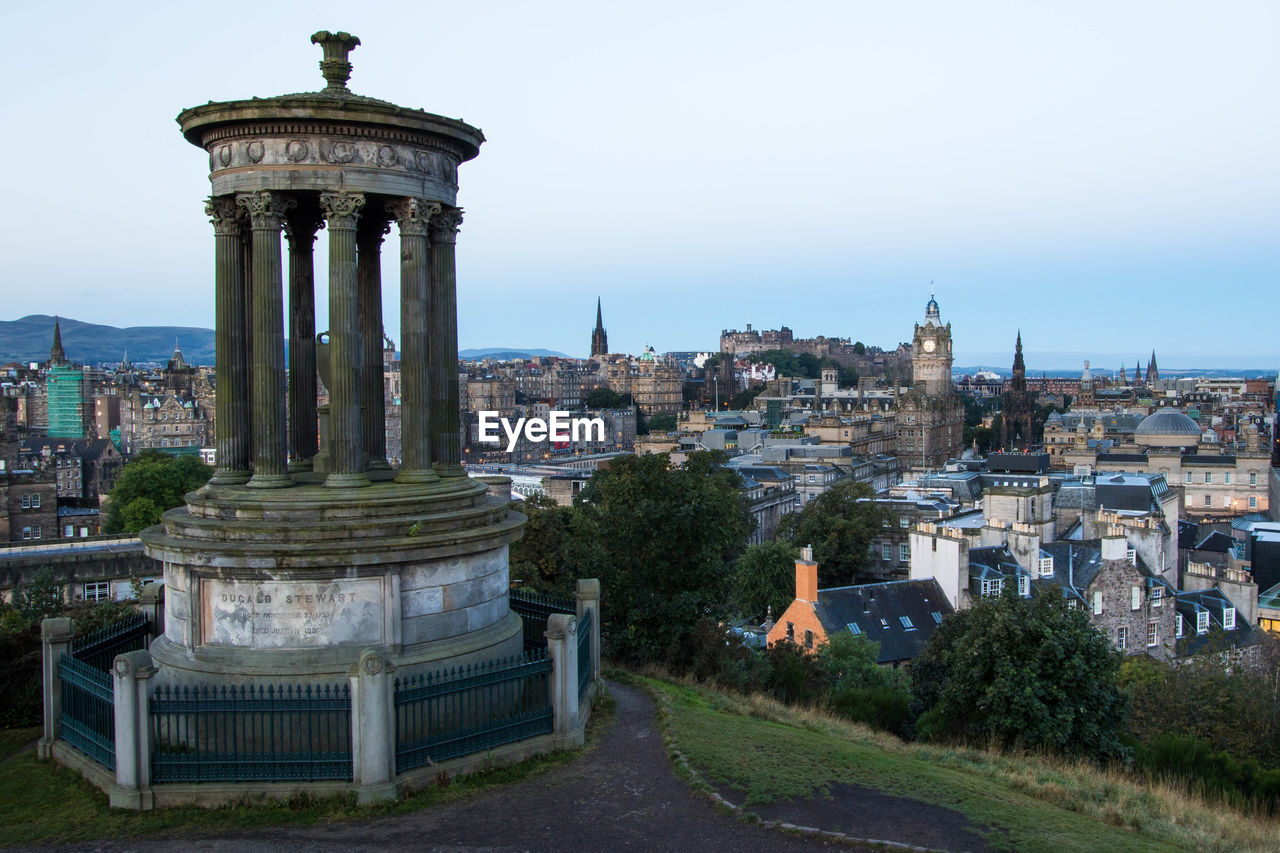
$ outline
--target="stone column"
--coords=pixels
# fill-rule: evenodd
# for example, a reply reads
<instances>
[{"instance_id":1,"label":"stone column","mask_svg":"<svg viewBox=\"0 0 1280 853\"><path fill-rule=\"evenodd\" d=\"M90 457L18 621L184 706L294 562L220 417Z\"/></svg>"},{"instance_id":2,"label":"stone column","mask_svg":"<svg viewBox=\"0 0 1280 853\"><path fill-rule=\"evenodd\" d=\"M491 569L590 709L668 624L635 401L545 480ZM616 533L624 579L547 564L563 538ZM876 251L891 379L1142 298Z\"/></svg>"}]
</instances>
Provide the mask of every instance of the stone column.
<instances>
[{"instance_id":1,"label":"stone column","mask_svg":"<svg viewBox=\"0 0 1280 853\"><path fill-rule=\"evenodd\" d=\"M361 422L362 444L367 469L390 469L386 457L386 433L384 395L384 374L382 350L383 335L380 251L384 236L389 230L383 212L370 210L362 216L357 236L357 274L359 326L362 339L363 365L361 376Z\"/></svg>"},{"instance_id":2,"label":"stone column","mask_svg":"<svg viewBox=\"0 0 1280 853\"><path fill-rule=\"evenodd\" d=\"M556 748L569 748L583 743L583 729L580 723L577 671L577 621L574 615L560 613L549 615L545 635L552 664L550 690L554 716L553 733L556 739Z\"/></svg>"},{"instance_id":3,"label":"stone column","mask_svg":"<svg viewBox=\"0 0 1280 853\"><path fill-rule=\"evenodd\" d=\"M431 261L429 322L430 355L429 360L431 402L430 423L432 457L437 473L442 477L464 477L465 473L460 462L460 434L461 424L459 403L455 247L457 232L462 221L462 209L446 208L431 218L430 239Z\"/></svg>"},{"instance_id":4,"label":"stone column","mask_svg":"<svg viewBox=\"0 0 1280 853\"><path fill-rule=\"evenodd\" d=\"M357 797L360 804L397 798L397 789L395 779L396 741L393 666L378 650L369 649L362 653L354 675L350 676L352 707L353 780L357 786Z\"/></svg>"},{"instance_id":5,"label":"stone column","mask_svg":"<svg viewBox=\"0 0 1280 853\"><path fill-rule=\"evenodd\" d=\"M388 208L398 222L401 245L401 423L402 465L396 480L403 483L429 482L439 479L431 466L431 410L428 341L431 270L428 234L430 218L441 211L440 205L417 198L404 198L389 204Z\"/></svg>"},{"instance_id":6,"label":"stone column","mask_svg":"<svg viewBox=\"0 0 1280 853\"><path fill-rule=\"evenodd\" d=\"M591 630L590 651L593 682L599 682L602 678L600 666L600 640L601 628L599 603L600 597L600 583L598 579L579 579L576 583L576 608L579 625L586 614L590 612L591 620L590 632Z\"/></svg>"},{"instance_id":7,"label":"stone column","mask_svg":"<svg viewBox=\"0 0 1280 853\"><path fill-rule=\"evenodd\" d=\"M151 784L149 697L147 682L158 671L149 652L144 649L116 656L112 667L115 745L115 784L109 788L109 803L111 807L141 810L154 808Z\"/></svg>"},{"instance_id":8,"label":"stone column","mask_svg":"<svg viewBox=\"0 0 1280 853\"><path fill-rule=\"evenodd\" d=\"M73 626L70 617L44 618L41 623L42 657L43 733L38 743L38 756L43 760L51 757L53 744L61 735L61 695L59 667L61 655L68 652L73 635Z\"/></svg>"},{"instance_id":9,"label":"stone column","mask_svg":"<svg viewBox=\"0 0 1280 853\"><path fill-rule=\"evenodd\" d=\"M252 488L275 488L294 485L287 471L287 424L284 352L283 287L281 232L283 215L297 203L270 190L237 195L237 203L248 211L252 229L253 258L252 293L252 330L253 350L251 398L253 402L253 419L252 424L254 473L247 485Z\"/></svg>"},{"instance_id":10,"label":"stone column","mask_svg":"<svg viewBox=\"0 0 1280 853\"><path fill-rule=\"evenodd\" d=\"M317 421L316 343L313 246L317 230L324 224L316 211L291 213L283 223L289 246L289 276L290 308L288 362L288 390L290 471L310 471L318 448Z\"/></svg>"},{"instance_id":11,"label":"stone column","mask_svg":"<svg viewBox=\"0 0 1280 853\"><path fill-rule=\"evenodd\" d=\"M358 321L357 252L356 242L359 213L366 201L362 193L333 192L322 193L320 199L329 233L329 318L330 398L329 473L324 485L331 487L360 487L370 485L363 471L360 407L360 374L362 351Z\"/></svg>"},{"instance_id":12,"label":"stone column","mask_svg":"<svg viewBox=\"0 0 1280 853\"><path fill-rule=\"evenodd\" d=\"M248 363L248 343L245 333L248 311L245 296L244 263L240 211L232 197L215 197L208 200L205 208L215 230L215 353L216 367L215 428L216 470L210 482L216 485L243 484L250 478L250 440Z\"/></svg>"}]
</instances>

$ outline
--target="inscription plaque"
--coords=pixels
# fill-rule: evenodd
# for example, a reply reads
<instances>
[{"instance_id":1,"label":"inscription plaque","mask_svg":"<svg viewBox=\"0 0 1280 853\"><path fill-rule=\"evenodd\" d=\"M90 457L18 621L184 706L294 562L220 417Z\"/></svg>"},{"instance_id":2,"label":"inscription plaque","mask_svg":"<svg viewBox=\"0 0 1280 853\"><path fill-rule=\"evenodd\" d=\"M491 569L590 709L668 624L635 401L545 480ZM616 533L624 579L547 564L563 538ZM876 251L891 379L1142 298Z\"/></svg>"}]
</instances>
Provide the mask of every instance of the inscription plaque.
<instances>
[{"instance_id":1,"label":"inscription plaque","mask_svg":"<svg viewBox=\"0 0 1280 853\"><path fill-rule=\"evenodd\" d=\"M234 581L203 579L201 587L203 617L202 634L204 643L252 648L310 648L341 644L376 644L384 641L383 600L383 580L378 578L326 581Z\"/></svg>"}]
</instances>

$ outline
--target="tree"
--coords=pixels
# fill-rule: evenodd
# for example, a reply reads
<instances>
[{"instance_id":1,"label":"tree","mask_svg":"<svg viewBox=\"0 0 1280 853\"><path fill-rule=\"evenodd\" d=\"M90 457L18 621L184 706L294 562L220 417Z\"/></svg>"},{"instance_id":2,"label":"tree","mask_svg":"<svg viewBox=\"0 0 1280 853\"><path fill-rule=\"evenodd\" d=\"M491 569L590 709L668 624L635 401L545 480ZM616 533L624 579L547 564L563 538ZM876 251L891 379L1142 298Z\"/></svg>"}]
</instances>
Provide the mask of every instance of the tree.
<instances>
[{"instance_id":1,"label":"tree","mask_svg":"<svg viewBox=\"0 0 1280 853\"><path fill-rule=\"evenodd\" d=\"M619 394L604 385L590 390L585 399L585 409L624 409L633 407L631 394Z\"/></svg>"},{"instance_id":2,"label":"tree","mask_svg":"<svg viewBox=\"0 0 1280 853\"><path fill-rule=\"evenodd\" d=\"M864 343L860 341L856 341L852 346L853 353L856 355L861 356L865 355L866 351L866 347Z\"/></svg>"},{"instance_id":3,"label":"tree","mask_svg":"<svg viewBox=\"0 0 1280 853\"><path fill-rule=\"evenodd\" d=\"M150 450L145 451L124 467L110 494L110 504L104 528L105 533L136 533L159 522L163 511L182 505L186 494L203 486L214 471L194 456L175 456Z\"/></svg>"},{"instance_id":4,"label":"tree","mask_svg":"<svg viewBox=\"0 0 1280 853\"><path fill-rule=\"evenodd\" d=\"M853 583L870 568L872 561L869 550L873 541L892 520L890 513L872 500L875 494L868 484L857 482L846 482L837 484L803 507L801 511L784 517L776 537L799 547L813 545L815 559L819 564L819 587L845 586Z\"/></svg>"},{"instance_id":5,"label":"tree","mask_svg":"<svg viewBox=\"0 0 1280 853\"><path fill-rule=\"evenodd\" d=\"M751 408L755 398L763 392L764 388L763 386L753 389L747 389L733 396L728 403L728 407L733 410L745 410Z\"/></svg>"},{"instance_id":6,"label":"tree","mask_svg":"<svg viewBox=\"0 0 1280 853\"><path fill-rule=\"evenodd\" d=\"M656 414L646 420L647 432L651 434L654 433L666 433L676 429L676 416L673 414Z\"/></svg>"},{"instance_id":7,"label":"tree","mask_svg":"<svg viewBox=\"0 0 1280 853\"><path fill-rule=\"evenodd\" d=\"M632 663L661 660L670 645L680 643L699 618L724 612L731 566L752 526L739 474L725 468L722 453L699 452L691 454L683 469L671 470L666 453L619 457L592 478L579 497L584 537L584 575L599 577L602 587L602 624L612 655Z\"/></svg>"},{"instance_id":8,"label":"tree","mask_svg":"<svg viewBox=\"0 0 1280 853\"><path fill-rule=\"evenodd\" d=\"M574 569L579 564L581 547L580 530L575 533L575 525L581 529L581 522L574 508L561 506L549 498L537 496L523 502L518 508L528 517L521 539L511 545L509 551L509 570L511 579L521 581L524 588L567 595L572 592L576 575Z\"/></svg>"},{"instance_id":9,"label":"tree","mask_svg":"<svg viewBox=\"0 0 1280 853\"><path fill-rule=\"evenodd\" d=\"M774 619L778 619L794 599L796 549L790 542L774 540L748 547L735 563L732 584L732 603L737 613L751 620L763 620L771 607Z\"/></svg>"},{"instance_id":10,"label":"tree","mask_svg":"<svg viewBox=\"0 0 1280 853\"><path fill-rule=\"evenodd\" d=\"M912 710L918 715L916 730L923 739L992 740L1003 746L1046 750L1103 761L1127 756L1119 736L1128 712L1128 699L1116 684L1121 655L1080 609L1070 609L1056 588L1022 599L1010 585L999 599L980 598L971 609L945 618L911 668Z\"/></svg>"},{"instance_id":11,"label":"tree","mask_svg":"<svg viewBox=\"0 0 1280 853\"><path fill-rule=\"evenodd\" d=\"M38 625L45 618L58 615L65 609L65 599L62 586L56 582L52 568L45 567L37 571L30 584L17 586L14 590L12 604L27 625Z\"/></svg>"}]
</instances>

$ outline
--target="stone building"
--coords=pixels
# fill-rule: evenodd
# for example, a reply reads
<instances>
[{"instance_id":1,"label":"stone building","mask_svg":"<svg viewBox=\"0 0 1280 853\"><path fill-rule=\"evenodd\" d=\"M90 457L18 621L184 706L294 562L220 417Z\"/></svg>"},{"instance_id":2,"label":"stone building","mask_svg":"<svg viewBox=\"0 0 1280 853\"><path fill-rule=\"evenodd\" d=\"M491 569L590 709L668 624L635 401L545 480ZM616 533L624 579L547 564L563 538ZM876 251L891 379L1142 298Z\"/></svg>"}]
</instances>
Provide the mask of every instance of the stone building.
<instances>
[{"instance_id":1,"label":"stone building","mask_svg":"<svg viewBox=\"0 0 1280 853\"><path fill-rule=\"evenodd\" d=\"M951 376L953 359L950 323L942 325L938 304L932 296L926 307L925 323L915 325L912 349L913 388L897 400L897 417L898 455L905 466L924 470L942 468L948 459L958 456L963 450L964 406L952 383Z\"/></svg>"}]
</instances>

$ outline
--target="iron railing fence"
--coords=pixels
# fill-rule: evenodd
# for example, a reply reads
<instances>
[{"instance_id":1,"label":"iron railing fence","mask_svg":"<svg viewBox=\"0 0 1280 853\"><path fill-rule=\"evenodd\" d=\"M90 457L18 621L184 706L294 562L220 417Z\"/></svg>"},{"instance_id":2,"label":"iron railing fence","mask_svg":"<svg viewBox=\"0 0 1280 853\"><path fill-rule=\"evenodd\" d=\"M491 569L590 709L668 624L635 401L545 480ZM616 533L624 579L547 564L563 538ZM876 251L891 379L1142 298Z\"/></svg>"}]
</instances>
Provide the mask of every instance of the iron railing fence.
<instances>
[{"instance_id":1,"label":"iron railing fence","mask_svg":"<svg viewBox=\"0 0 1280 853\"><path fill-rule=\"evenodd\" d=\"M62 739L108 769L115 770L115 735L113 679L111 674L64 652L60 657L58 667L61 707L60 722Z\"/></svg>"}]
</instances>

